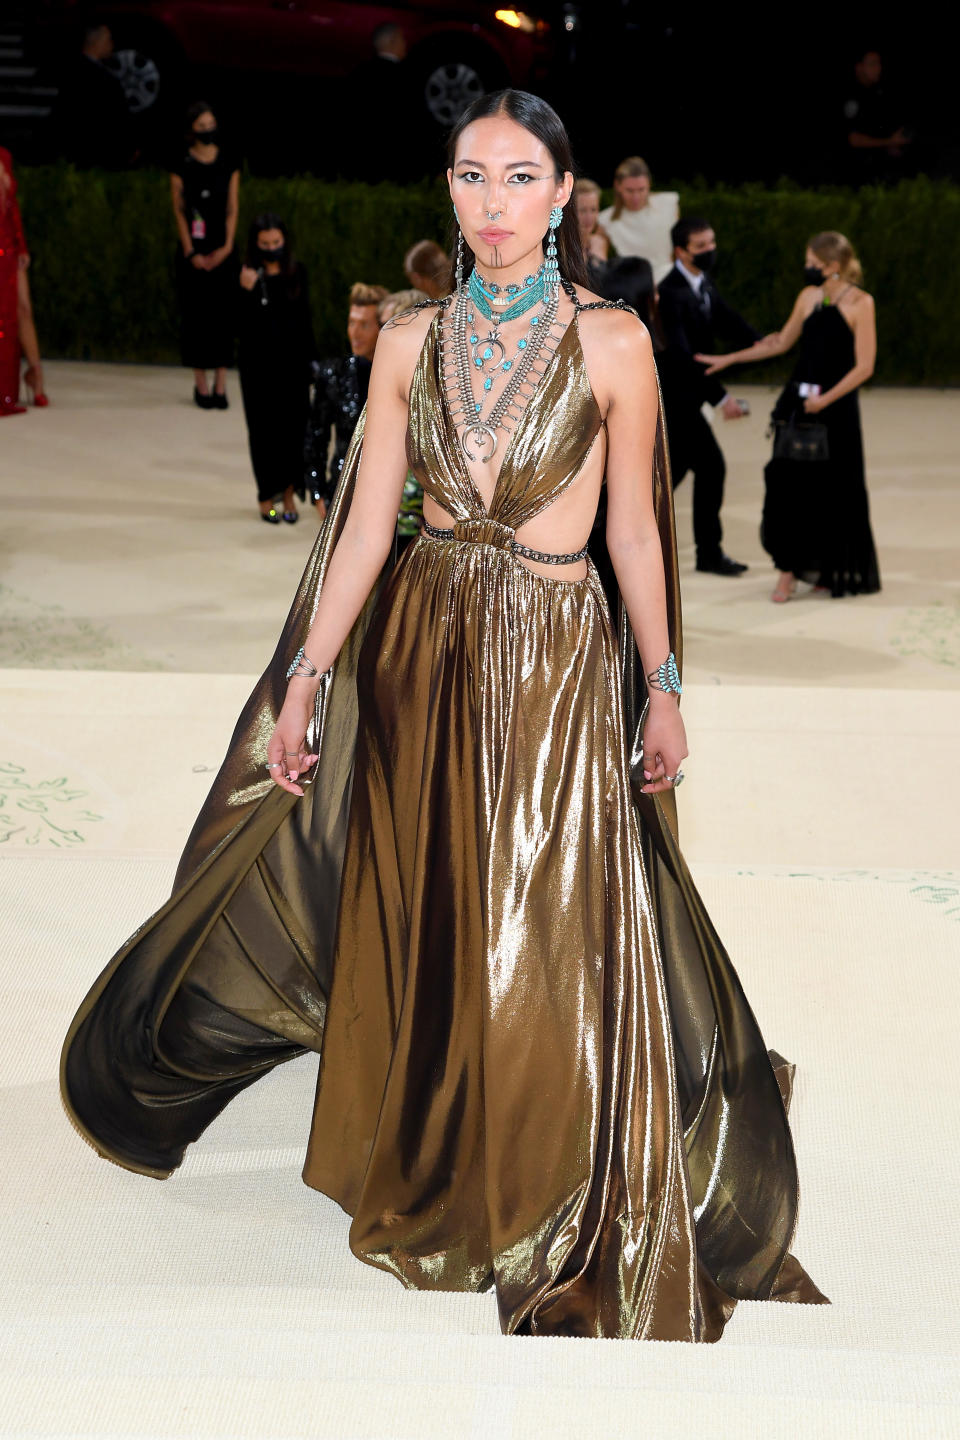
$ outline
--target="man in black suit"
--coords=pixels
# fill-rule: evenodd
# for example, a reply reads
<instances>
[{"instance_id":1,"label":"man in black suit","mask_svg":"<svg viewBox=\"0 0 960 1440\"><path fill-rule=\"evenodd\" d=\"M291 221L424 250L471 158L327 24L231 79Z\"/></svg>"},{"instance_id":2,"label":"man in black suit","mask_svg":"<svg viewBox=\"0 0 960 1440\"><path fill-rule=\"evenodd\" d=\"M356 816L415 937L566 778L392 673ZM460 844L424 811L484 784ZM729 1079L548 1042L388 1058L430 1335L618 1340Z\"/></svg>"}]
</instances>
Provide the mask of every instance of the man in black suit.
<instances>
[{"instance_id":1,"label":"man in black suit","mask_svg":"<svg viewBox=\"0 0 960 1440\"><path fill-rule=\"evenodd\" d=\"M716 261L716 238L708 220L687 218L677 221L671 232L676 264L659 285L659 312L671 374L671 384L664 387L664 402L674 487L692 470L694 476L693 523L697 570L728 576L741 575L748 567L723 553L720 516L726 471L725 460L712 428L701 412L704 401L720 408L726 420L735 419L747 412L728 394L718 376L706 377L705 367L693 358L698 354L718 353L717 337L734 348L744 348L759 338L759 333L721 298L710 276Z\"/></svg>"},{"instance_id":2,"label":"man in black suit","mask_svg":"<svg viewBox=\"0 0 960 1440\"><path fill-rule=\"evenodd\" d=\"M82 26L80 52L74 55L62 74L52 117L52 123L61 153L78 167L123 168L133 163L137 151L133 120L119 79L104 63L114 52L111 29L101 20L92 16Z\"/></svg>"}]
</instances>

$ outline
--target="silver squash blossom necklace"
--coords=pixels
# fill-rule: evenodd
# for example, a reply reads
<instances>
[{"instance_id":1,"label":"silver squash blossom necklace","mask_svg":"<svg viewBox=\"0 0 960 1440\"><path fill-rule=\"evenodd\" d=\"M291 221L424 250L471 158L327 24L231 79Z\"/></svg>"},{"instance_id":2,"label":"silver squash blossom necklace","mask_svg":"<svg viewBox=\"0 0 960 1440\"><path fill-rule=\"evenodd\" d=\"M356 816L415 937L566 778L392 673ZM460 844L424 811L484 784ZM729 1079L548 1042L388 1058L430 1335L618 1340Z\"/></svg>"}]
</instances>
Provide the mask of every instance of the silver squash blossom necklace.
<instances>
[{"instance_id":1,"label":"silver squash blossom necklace","mask_svg":"<svg viewBox=\"0 0 960 1440\"><path fill-rule=\"evenodd\" d=\"M547 341L557 317L560 290L554 233L563 213L558 207L552 212L546 259L541 272L527 279L522 287L511 287L505 292L483 282L475 268L466 283L459 286L453 321L454 354L460 413L457 423L461 448L469 462L478 458L469 446L473 445L484 463L488 463L498 448L498 433L511 409L521 410L517 397ZM539 302L542 308L531 318L528 334L518 340L516 357L509 359L498 329L503 320L517 318ZM485 417L482 413L484 401L474 399L472 373L475 368L483 374L488 362L492 362L482 384L484 392L492 390L492 371L509 372L509 378L501 394ZM489 333L481 339L478 313L493 325ZM498 314L492 307L506 303L506 310Z\"/></svg>"}]
</instances>

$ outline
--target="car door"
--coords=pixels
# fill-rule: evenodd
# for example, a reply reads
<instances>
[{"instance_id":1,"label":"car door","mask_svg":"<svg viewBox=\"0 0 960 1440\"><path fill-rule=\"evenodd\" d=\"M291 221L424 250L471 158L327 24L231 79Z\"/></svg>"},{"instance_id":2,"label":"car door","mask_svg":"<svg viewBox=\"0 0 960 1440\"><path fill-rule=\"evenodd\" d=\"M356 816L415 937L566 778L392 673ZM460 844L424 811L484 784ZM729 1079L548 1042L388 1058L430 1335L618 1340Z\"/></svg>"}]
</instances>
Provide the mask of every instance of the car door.
<instances>
[{"instance_id":1,"label":"car door","mask_svg":"<svg viewBox=\"0 0 960 1440\"><path fill-rule=\"evenodd\" d=\"M346 75L372 54L372 33L380 23L401 18L397 8L386 5L342 0L180 0L178 24L190 61L244 69L278 71L323 76Z\"/></svg>"}]
</instances>

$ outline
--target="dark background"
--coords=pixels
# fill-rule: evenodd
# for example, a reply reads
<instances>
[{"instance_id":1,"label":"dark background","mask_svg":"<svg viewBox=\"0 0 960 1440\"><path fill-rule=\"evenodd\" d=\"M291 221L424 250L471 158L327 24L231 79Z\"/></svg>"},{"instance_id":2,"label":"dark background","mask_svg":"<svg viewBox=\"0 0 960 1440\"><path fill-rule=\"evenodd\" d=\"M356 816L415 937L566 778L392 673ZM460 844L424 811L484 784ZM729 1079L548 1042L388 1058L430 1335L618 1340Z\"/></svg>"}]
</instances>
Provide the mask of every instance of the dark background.
<instances>
[{"instance_id":1,"label":"dark background","mask_svg":"<svg viewBox=\"0 0 960 1440\"><path fill-rule=\"evenodd\" d=\"M794 5L744 12L733 6L704 7L689 19L664 18L658 6L601 2L584 7L587 17L568 78L559 74L551 98L569 124L583 170L607 184L610 168L623 155L641 153L659 179L702 177L711 182L776 181L785 176L805 184L843 183L855 178L846 146L843 110L859 45L878 49L884 58L884 84L903 98L904 107L919 135L906 171L958 176L957 47L945 30L938 45L929 23L857 23L837 11L813 15Z\"/></svg>"},{"instance_id":2,"label":"dark background","mask_svg":"<svg viewBox=\"0 0 960 1440\"><path fill-rule=\"evenodd\" d=\"M567 124L581 170L607 186L617 161L630 153L644 156L661 187L680 180L773 185L784 177L805 185L857 183L863 171L846 145L843 111L858 47L869 45L884 55L884 86L898 97L917 138L896 170L902 175L960 176L956 48L952 31L908 18L897 23L804 13L794 5L773 13L716 6L693 15L627 0L588 0L578 4L527 0L528 9L551 20L554 50L549 74L533 87L553 103ZM183 103L201 96L215 105L226 132L256 174L271 175L310 172L328 179L351 175L349 136L363 124L369 101L347 76L333 82L283 75L194 69L179 77L143 134L142 163L166 164L179 144ZM25 70L35 67L34 88L53 96L69 26L32 36L37 18L56 13L57 0L7 0L2 13L28 34ZM0 138L22 163L54 159L55 149L41 119L10 117L0 103ZM412 152L412 176L435 174L444 167L442 135L435 128L423 130L401 115L396 119Z\"/></svg>"}]
</instances>

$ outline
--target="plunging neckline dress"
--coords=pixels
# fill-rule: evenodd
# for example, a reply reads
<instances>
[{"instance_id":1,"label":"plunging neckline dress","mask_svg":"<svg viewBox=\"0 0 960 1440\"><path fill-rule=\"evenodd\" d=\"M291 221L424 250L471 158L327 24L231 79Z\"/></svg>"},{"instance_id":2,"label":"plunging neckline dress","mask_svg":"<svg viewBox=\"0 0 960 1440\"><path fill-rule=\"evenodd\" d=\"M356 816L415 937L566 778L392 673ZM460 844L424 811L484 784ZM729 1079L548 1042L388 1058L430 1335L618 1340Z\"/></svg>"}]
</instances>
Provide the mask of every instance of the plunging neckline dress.
<instances>
[{"instance_id":1,"label":"plunging neckline dress","mask_svg":"<svg viewBox=\"0 0 960 1440\"><path fill-rule=\"evenodd\" d=\"M362 424L273 661L241 715L226 761L187 846L172 899L116 955L82 1005L64 1045L61 1088L72 1120L103 1155L144 1173L165 1177L230 1096L278 1062L313 1048L321 1059L303 1178L349 1212L351 1250L416 1289L495 1290L505 1333L716 1341L739 1298L829 1303L789 1251L797 1216L797 1177L787 1113L794 1067L766 1048L732 965L714 931L677 848L672 800L642 795L642 679L624 606L613 620L593 562L581 580L535 573L510 548L516 529L549 507L578 476L603 423L587 374L575 316L564 331L509 439L488 510L462 459L444 395L443 302L424 342L410 391L407 456L414 477L454 521L448 538L420 535L384 573L320 690L312 738L321 759L302 800L264 782L258 765L283 693L283 671L306 632L355 484ZM655 481L675 650L680 644L672 514L661 432Z\"/></svg>"}]
</instances>

